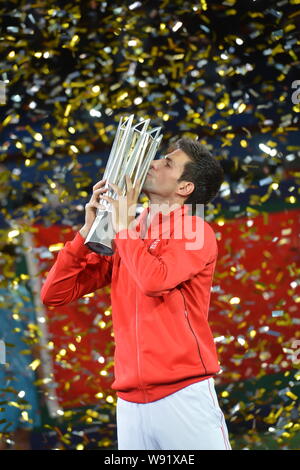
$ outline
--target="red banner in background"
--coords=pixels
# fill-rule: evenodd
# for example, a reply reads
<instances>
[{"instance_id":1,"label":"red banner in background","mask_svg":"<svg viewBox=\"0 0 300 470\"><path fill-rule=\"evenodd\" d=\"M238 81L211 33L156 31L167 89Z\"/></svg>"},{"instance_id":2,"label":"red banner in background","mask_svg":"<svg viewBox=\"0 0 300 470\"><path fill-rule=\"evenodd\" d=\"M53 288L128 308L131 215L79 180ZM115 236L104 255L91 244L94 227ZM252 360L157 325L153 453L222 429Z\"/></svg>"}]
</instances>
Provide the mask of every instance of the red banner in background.
<instances>
[{"instance_id":1,"label":"red banner in background","mask_svg":"<svg viewBox=\"0 0 300 470\"><path fill-rule=\"evenodd\" d=\"M277 372L295 367L292 347L293 339L300 338L300 297L298 277L299 277L299 209L275 213L264 213L252 218L244 218L226 221L224 225L212 224L218 238L219 254L214 280L210 311L210 323L215 337L223 373L217 377L216 383L235 381Z\"/></svg>"},{"instance_id":2,"label":"red banner in background","mask_svg":"<svg viewBox=\"0 0 300 470\"><path fill-rule=\"evenodd\" d=\"M60 403L63 408L70 408L88 405L99 402L102 391L105 398L113 380L113 361L114 349L111 322L110 286L109 286L65 306L57 307L45 307L48 319L48 327L54 371L54 375L57 386L56 392ZM74 238L75 232L69 227L55 225L51 227L35 226L36 231L33 235L37 247L44 248L39 250L39 259L43 280L54 263L58 252L66 242Z\"/></svg>"},{"instance_id":3,"label":"red banner in background","mask_svg":"<svg viewBox=\"0 0 300 470\"><path fill-rule=\"evenodd\" d=\"M294 339L300 338L299 287L297 280L299 273L299 210L291 210L278 213L264 213L252 218L242 218L210 224L217 235L219 252L211 296L210 313L210 323L217 345L222 371L216 378L216 384L247 379L292 368L294 359L292 345ZM106 397L113 379L113 359L114 349L111 320L110 288L107 287L66 306L47 308L49 337L54 367L54 373L59 401L62 407L69 408L97 403L101 393ZM34 240L39 250L40 267L43 278L53 265L58 251L66 241L73 239L75 234L70 227L60 226L35 226Z\"/></svg>"}]
</instances>

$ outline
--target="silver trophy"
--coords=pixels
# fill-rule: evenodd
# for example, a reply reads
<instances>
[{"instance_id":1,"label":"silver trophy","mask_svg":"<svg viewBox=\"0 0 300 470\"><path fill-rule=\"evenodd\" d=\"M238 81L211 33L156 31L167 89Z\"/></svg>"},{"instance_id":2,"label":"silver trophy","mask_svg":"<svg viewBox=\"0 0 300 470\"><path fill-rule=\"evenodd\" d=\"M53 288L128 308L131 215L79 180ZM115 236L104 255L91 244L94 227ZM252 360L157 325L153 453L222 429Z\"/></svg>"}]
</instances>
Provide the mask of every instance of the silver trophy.
<instances>
[{"instance_id":1,"label":"silver trophy","mask_svg":"<svg viewBox=\"0 0 300 470\"><path fill-rule=\"evenodd\" d=\"M144 120L133 126L134 115L127 117L121 117L119 123L117 131L104 173L103 178L106 182L104 187L110 189L105 194L114 199L118 198L117 194L113 189L108 186L108 183L114 183L121 189L123 197L126 192L126 174L130 177L134 187L136 187L138 178L141 178L138 190L139 195L142 188L151 162L154 158L163 136L160 132L162 127L157 127L151 130L148 130L150 119ZM113 229L112 218L112 209L111 204L107 201L102 199L101 203L106 209L97 209L96 217L84 243L94 252L105 255L112 255L114 251L112 242L115 234Z\"/></svg>"}]
</instances>

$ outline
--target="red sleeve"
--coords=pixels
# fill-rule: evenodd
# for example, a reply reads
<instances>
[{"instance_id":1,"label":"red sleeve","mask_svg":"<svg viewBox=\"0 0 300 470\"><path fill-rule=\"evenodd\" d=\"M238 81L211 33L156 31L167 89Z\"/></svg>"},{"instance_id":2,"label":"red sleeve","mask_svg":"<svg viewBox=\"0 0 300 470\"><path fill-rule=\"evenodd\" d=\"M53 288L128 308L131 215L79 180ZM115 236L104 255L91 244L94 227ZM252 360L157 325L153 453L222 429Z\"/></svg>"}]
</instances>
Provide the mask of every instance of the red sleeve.
<instances>
[{"instance_id":1,"label":"red sleeve","mask_svg":"<svg viewBox=\"0 0 300 470\"><path fill-rule=\"evenodd\" d=\"M65 246L59 251L56 261L49 272L41 291L41 299L43 303L48 306L61 306L69 303L110 283L111 279L113 260L113 256L103 256L91 251L84 243L84 239L78 231L73 240L66 242Z\"/></svg>"},{"instance_id":2,"label":"red sleeve","mask_svg":"<svg viewBox=\"0 0 300 470\"><path fill-rule=\"evenodd\" d=\"M206 265L216 259L218 251L215 233L209 225L204 229L203 243L197 244L196 238L169 239L158 256L149 253L144 241L133 231L128 229L122 229L116 235L114 240L121 258L133 278L145 295L154 296L159 296L164 294L186 280L190 279L204 269ZM193 245L195 249L188 249Z\"/></svg>"}]
</instances>

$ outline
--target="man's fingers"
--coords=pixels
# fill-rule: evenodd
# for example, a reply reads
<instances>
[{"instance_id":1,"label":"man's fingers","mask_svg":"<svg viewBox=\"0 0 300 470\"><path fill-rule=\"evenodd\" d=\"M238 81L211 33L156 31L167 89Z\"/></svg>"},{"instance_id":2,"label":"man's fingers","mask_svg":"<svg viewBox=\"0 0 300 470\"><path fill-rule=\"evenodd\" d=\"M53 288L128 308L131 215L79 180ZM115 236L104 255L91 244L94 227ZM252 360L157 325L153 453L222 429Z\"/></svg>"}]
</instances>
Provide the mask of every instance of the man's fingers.
<instances>
[{"instance_id":1,"label":"man's fingers","mask_svg":"<svg viewBox=\"0 0 300 470\"><path fill-rule=\"evenodd\" d=\"M116 202L116 200L107 196L102 195L101 198L106 200L110 203L112 204Z\"/></svg>"},{"instance_id":2,"label":"man's fingers","mask_svg":"<svg viewBox=\"0 0 300 470\"><path fill-rule=\"evenodd\" d=\"M140 187L142 179L142 177L141 177L137 179L136 185L135 187L136 193L138 196L138 194Z\"/></svg>"},{"instance_id":3,"label":"man's fingers","mask_svg":"<svg viewBox=\"0 0 300 470\"><path fill-rule=\"evenodd\" d=\"M93 191L93 195L95 195L96 196L109 190L109 188L101 188L97 189Z\"/></svg>"},{"instance_id":4,"label":"man's fingers","mask_svg":"<svg viewBox=\"0 0 300 470\"><path fill-rule=\"evenodd\" d=\"M126 174L126 183L127 191L131 191L133 188L132 182L130 176Z\"/></svg>"},{"instance_id":5,"label":"man's fingers","mask_svg":"<svg viewBox=\"0 0 300 470\"><path fill-rule=\"evenodd\" d=\"M120 188L115 184L111 183L108 183L109 187L110 185L112 189L116 192L118 196L122 196L122 192Z\"/></svg>"},{"instance_id":6,"label":"man's fingers","mask_svg":"<svg viewBox=\"0 0 300 470\"><path fill-rule=\"evenodd\" d=\"M106 210L106 207L102 204L94 201L89 203L88 202L85 206L85 209L90 208L97 208Z\"/></svg>"},{"instance_id":7,"label":"man's fingers","mask_svg":"<svg viewBox=\"0 0 300 470\"><path fill-rule=\"evenodd\" d=\"M96 183L93 187L93 190L95 190L99 188L104 186L106 182L106 180L100 180L100 181Z\"/></svg>"},{"instance_id":8,"label":"man's fingers","mask_svg":"<svg viewBox=\"0 0 300 470\"><path fill-rule=\"evenodd\" d=\"M97 193L104 192L109 190L109 188L102 188L104 187L97 189L94 190L94 194Z\"/></svg>"},{"instance_id":9,"label":"man's fingers","mask_svg":"<svg viewBox=\"0 0 300 470\"><path fill-rule=\"evenodd\" d=\"M109 188L101 188L94 190L90 200L90 202L92 202L96 200L97 201L100 195L100 197L102 197L102 193L103 193L109 190Z\"/></svg>"}]
</instances>

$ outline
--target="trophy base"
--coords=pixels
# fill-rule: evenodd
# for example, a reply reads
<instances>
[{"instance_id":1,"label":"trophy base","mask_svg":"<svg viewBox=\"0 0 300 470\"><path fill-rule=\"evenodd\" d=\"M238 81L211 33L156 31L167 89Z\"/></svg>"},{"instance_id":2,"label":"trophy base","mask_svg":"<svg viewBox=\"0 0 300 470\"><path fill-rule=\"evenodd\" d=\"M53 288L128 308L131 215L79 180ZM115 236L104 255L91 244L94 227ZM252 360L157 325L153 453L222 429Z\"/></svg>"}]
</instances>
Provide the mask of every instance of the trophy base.
<instances>
[{"instance_id":1,"label":"trophy base","mask_svg":"<svg viewBox=\"0 0 300 470\"><path fill-rule=\"evenodd\" d=\"M114 253L113 249L103 244L95 242L89 241L91 242L87 242L86 245L89 249L99 254L107 256L112 256Z\"/></svg>"},{"instance_id":2,"label":"trophy base","mask_svg":"<svg viewBox=\"0 0 300 470\"><path fill-rule=\"evenodd\" d=\"M111 212L105 211L101 211L97 216L91 229L86 239L85 244L90 250L102 255L108 256L112 256L114 253L114 240L113 242L114 235L111 218L112 217Z\"/></svg>"}]
</instances>

